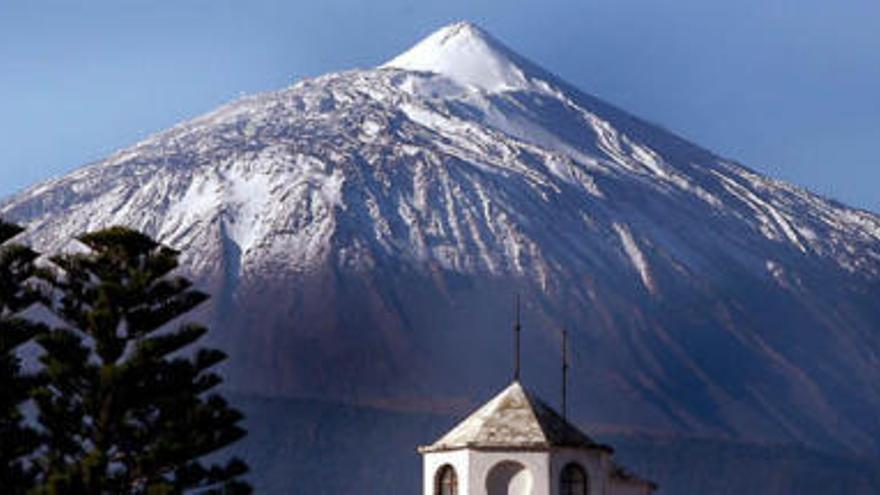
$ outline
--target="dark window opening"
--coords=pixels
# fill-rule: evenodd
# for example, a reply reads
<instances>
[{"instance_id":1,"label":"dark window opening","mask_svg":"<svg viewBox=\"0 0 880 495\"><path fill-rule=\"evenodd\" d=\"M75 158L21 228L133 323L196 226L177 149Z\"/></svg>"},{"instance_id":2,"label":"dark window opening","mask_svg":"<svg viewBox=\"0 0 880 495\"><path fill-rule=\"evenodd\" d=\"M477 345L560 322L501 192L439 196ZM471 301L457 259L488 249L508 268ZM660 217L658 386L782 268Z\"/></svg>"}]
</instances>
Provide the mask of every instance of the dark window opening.
<instances>
[{"instance_id":1,"label":"dark window opening","mask_svg":"<svg viewBox=\"0 0 880 495\"><path fill-rule=\"evenodd\" d=\"M438 471L435 480L435 495L458 495L458 489L457 476L453 467L447 464L441 467Z\"/></svg>"},{"instance_id":2,"label":"dark window opening","mask_svg":"<svg viewBox=\"0 0 880 495\"><path fill-rule=\"evenodd\" d=\"M560 495L588 495L588 479L585 470L579 465L575 463L568 463L563 469L560 476Z\"/></svg>"}]
</instances>

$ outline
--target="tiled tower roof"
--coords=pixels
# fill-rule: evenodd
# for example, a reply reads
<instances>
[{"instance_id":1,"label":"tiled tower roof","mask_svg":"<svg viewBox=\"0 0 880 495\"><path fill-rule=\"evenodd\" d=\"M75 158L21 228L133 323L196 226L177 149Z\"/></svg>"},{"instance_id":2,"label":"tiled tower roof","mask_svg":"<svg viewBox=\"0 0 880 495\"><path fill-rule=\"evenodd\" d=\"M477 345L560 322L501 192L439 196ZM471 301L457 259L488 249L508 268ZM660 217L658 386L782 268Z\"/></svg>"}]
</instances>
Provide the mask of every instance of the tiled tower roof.
<instances>
[{"instance_id":1,"label":"tiled tower roof","mask_svg":"<svg viewBox=\"0 0 880 495\"><path fill-rule=\"evenodd\" d=\"M423 452L450 450L462 448L503 449L548 449L552 447L567 447L611 450L610 447L595 442L546 404L524 388L518 381L514 381L505 389L455 427L432 445L419 449Z\"/></svg>"}]
</instances>

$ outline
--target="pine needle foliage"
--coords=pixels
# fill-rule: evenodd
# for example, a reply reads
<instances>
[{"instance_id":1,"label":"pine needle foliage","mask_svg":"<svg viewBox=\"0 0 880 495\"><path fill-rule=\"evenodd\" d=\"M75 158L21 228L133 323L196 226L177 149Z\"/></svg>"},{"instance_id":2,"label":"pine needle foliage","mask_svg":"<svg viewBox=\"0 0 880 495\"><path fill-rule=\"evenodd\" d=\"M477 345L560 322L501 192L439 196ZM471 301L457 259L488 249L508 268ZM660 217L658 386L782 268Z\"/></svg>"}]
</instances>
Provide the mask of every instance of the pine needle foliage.
<instances>
[{"instance_id":1,"label":"pine needle foliage","mask_svg":"<svg viewBox=\"0 0 880 495\"><path fill-rule=\"evenodd\" d=\"M83 235L77 239L89 249L86 253L64 254L51 258L57 269L43 277L55 294L49 308L63 324L38 337L45 384L36 391L35 398L46 447L38 462L43 472L37 494L142 494L159 495L185 493L226 494L250 493L250 488L241 478L248 466L238 458L224 463L205 460L243 437L242 416L215 389L223 379L213 370L227 355L216 349L190 349L208 331L204 326L175 322L207 299L207 295L194 289L189 279L171 274L178 266L179 253L132 229L116 227Z\"/></svg>"},{"instance_id":2,"label":"pine needle foliage","mask_svg":"<svg viewBox=\"0 0 880 495\"><path fill-rule=\"evenodd\" d=\"M37 292L32 289L28 282L35 273L34 262L38 254L25 246L6 243L22 231L20 227L0 220L0 493L14 495L26 493L34 478L27 459L39 445L39 439L34 430L25 423L22 408L35 384L34 377L23 372L17 350L36 336L41 327L19 316L21 312L39 300Z\"/></svg>"}]
</instances>

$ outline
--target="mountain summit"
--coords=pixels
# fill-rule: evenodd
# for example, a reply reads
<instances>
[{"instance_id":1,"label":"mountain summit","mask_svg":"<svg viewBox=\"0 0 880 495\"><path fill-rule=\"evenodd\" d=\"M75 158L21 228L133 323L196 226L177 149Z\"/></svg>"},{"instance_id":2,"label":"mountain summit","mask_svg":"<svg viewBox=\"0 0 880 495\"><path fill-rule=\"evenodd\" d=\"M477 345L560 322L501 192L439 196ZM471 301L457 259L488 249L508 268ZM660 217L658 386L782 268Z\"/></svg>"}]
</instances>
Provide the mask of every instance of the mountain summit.
<instances>
[{"instance_id":1,"label":"mountain summit","mask_svg":"<svg viewBox=\"0 0 880 495\"><path fill-rule=\"evenodd\" d=\"M532 87L524 67L523 59L479 27L469 22L460 22L445 27L435 32L408 50L382 66L413 71L425 71L444 75L460 84L473 86L488 91L498 91L518 89L528 89Z\"/></svg>"},{"instance_id":2,"label":"mountain summit","mask_svg":"<svg viewBox=\"0 0 880 495\"><path fill-rule=\"evenodd\" d=\"M571 87L518 56L478 28L466 23L445 27L382 67L329 74L276 91L244 98L158 134L66 176L36 186L0 204L0 215L26 225L35 247L51 253L82 232L122 223L143 230L182 251L185 268L215 298L202 318L214 327L214 343L231 353L228 383L249 394L330 399L404 409L461 408L462 398L481 396L508 374L511 303L517 291L525 300L524 379L536 388L557 387L558 327L569 327L574 356L570 405L578 420L631 428L801 443L861 452L880 452L880 360L880 218L754 172Z\"/></svg>"}]
</instances>

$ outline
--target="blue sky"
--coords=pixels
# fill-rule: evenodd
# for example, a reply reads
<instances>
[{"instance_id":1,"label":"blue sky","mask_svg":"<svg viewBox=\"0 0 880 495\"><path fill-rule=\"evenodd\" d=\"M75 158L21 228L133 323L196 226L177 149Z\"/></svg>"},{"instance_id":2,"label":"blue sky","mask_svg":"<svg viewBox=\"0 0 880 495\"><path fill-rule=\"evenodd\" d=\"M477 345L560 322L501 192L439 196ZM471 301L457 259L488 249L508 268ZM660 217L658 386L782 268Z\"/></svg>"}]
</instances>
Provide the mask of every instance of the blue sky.
<instances>
[{"instance_id":1,"label":"blue sky","mask_svg":"<svg viewBox=\"0 0 880 495\"><path fill-rule=\"evenodd\" d=\"M300 78L348 68L373 66L382 63L443 24L464 19L478 23L514 49L590 93L673 130L702 145L760 171L860 207L880 211L880 3L876 0L670 0L451 0L433 2L405 0L236 1L218 0L0 0L0 197L46 178L59 175L187 118L196 116L240 95L283 87Z\"/></svg>"}]
</instances>

